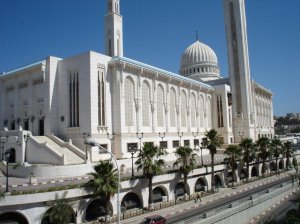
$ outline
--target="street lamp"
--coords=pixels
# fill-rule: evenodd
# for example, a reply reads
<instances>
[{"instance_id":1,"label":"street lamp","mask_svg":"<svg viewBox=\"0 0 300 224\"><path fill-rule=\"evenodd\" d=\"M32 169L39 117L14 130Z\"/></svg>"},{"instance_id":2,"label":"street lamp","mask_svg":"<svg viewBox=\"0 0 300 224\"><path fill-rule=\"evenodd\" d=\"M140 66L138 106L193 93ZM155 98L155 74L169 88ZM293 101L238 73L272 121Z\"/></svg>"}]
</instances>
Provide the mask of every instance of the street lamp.
<instances>
[{"instance_id":1,"label":"street lamp","mask_svg":"<svg viewBox=\"0 0 300 224\"><path fill-rule=\"evenodd\" d=\"M133 159L133 155L137 152L137 148L136 145L132 145L134 144L130 145L129 143L128 148L128 152L132 153L131 154L132 164L132 179L134 179L134 172Z\"/></svg>"},{"instance_id":2,"label":"street lamp","mask_svg":"<svg viewBox=\"0 0 300 224\"><path fill-rule=\"evenodd\" d=\"M107 138L110 140L111 144L111 149L110 149L112 153L112 142L114 139L115 138L115 134L113 133L111 134L107 133Z\"/></svg>"},{"instance_id":3,"label":"street lamp","mask_svg":"<svg viewBox=\"0 0 300 224\"><path fill-rule=\"evenodd\" d=\"M98 143L93 140L94 139L89 138L85 138L85 142L84 143L91 146L96 146L100 149L98 150L103 150L111 155L115 162L118 174L118 180L117 197L117 223L120 224L120 196L119 198L120 192L120 173L116 157L109 151L103 147Z\"/></svg>"},{"instance_id":4,"label":"street lamp","mask_svg":"<svg viewBox=\"0 0 300 224\"><path fill-rule=\"evenodd\" d=\"M9 177L8 170L9 161L11 153L11 152L12 151L8 150L5 152L6 162L7 167L6 172L6 193L10 192L9 191L8 184L8 175Z\"/></svg>"},{"instance_id":5,"label":"street lamp","mask_svg":"<svg viewBox=\"0 0 300 224\"><path fill-rule=\"evenodd\" d=\"M143 137L143 134L145 133L141 132L141 133L137 132L136 135L139 140L139 149L141 152L142 144L141 146L141 141Z\"/></svg>"},{"instance_id":6,"label":"street lamp","mask_svg":"<svg viewBox=\"0 0 300 224\"><path fill-rule=\"evenodd\" d=\"M0 138L1 148L1 160L4 160L4 146L5 144L8 140L8 136L4 137L2 137Z\"/></svg>"},{"instance_id":7,"label":"street lamp","mask_svg":"<svg viewBox=\"0 0 300 224\"><path fill-rule=\"evenodd\" d=\"M183 135L183 132L178 132L178 135L180 139L179 146L181 146L181 139Z\"/></svg>"},{"instance_id":8,"label":"street lamp","mask_svg":"<svg viewBox=\"0 0 300 224\"><path fill-rule=\"evenodd\" d=\"M27 144L30 136L30 132L26 132L28 133L24 134L23 138L24 137L25 146L24 159L24 163L27 162Z\"/></svg>"},{"instance_id":9,"label":"street lamp","mask_svg":"<svg viewBox=\"0 0 300 224\"><path fill-rule=\"evenodd\" d=\"M91 134L89 133L84 132L83 135L84 141L86 141L86 138L90 138L91 136ZM87 146L86 144L85 153L85 161L87 164L88 158Z\"/></svg>"},{"instance_id":10,"label":"street lamp","mask_svg":"<svg viewBox=\"0 0 300 224\"><path fill-rule=\"evenodd\" d=\"M163 145L163 140L165 136L165 132L160 133L162 132L160 132L158 133L160 138L162 139L161 143L162 147L160 148L164 148Z\"/></svg>"},{"instance_id":11,"label":"street lamp","mask_svg":"<svg viewBox=\"0 0 300 224\"><path fill-rule=\"evenodd\" d=\"M198 132L192 132L193 138L194 136L194 151L196 149L196 145L199 145L199 140L198 143L195 141L197 139L195 139L198 135ZM196 143L195 144L195 142L196 142Z\"/></svg>"}]
</instances>

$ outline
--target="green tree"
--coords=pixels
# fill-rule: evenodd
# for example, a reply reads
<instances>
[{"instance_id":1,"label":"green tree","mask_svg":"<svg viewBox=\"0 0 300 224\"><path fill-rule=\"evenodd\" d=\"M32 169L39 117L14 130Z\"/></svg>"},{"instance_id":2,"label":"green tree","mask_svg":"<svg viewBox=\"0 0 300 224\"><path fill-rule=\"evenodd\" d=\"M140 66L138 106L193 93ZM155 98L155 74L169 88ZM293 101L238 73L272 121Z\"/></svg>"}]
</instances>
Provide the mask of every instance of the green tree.
<instances>
[{"instance_id":1,"label":"green tree","mask_svg":"<svg viewBox=\"0 0 300 224\"><path fill-rule=\"evenodd\" d=\"M269 145L270 143L268 138L266 137L262 137L257 140L255 145L256 145L258 152L258 156L262 161L262 175L264 176L266 169L266 161L269 157L270 153L269 149Z\"/></svg>"},{"instance_id":2,"label":"green tree","mask_svg":"<svg viewBox=\"0 0 300 224\"><path fill-rule=\"evenodd\" d=\"M293 156L292 164L296 172L297 174L298 172L298 168L299 164L295 156Z\"/></svg>"},{"instance_id":3,"label":"green tree","mask_svg":"<svg viewBox=\"0 0 300 224\"><path fill-rule=\"evenodd\" d=\"M270 151L271 155L275 157L276 165L276 174L278 174L278 159L280 155L281 153L282 155L282 143L280 139L279 138L275 138L271 140L270 147Z\"/></svg>"},{"instance_id":4,"label":"green tree","mask_svg":"<svg viewBox=\"0 0 300 224\"><path fill-rule=\"evenodd\" d=\"M93 197L99 197L103 199L104 203L104 209L107 217L110 213L110 198L117 192L118 188L118 179L117 170L113 168L113 165L111 161L99 161L99 163L94 166L94 168L95 172L87 173L92 176L92 179L87 182L84 186L87 190L91 190L93 193Z\"/></svg>"},{"instance_id":5,"label":"green tree","mask_svg":"<svg viewBox=\"0 0 300 224\"><path fill-rule=\"evenodd\" d=\"M246 163L246 180L248 183L249 179L249 172L250 162L252 162L255 158L256 154L255 153L253 141L251 138L245 138L240 142L239 147L242 149L243 155L242 161L245 163Z\"/></svg>"},{"instance_id":6,"label":"green tree","mask_svg":"<svg viewBox=\"0 0 300 224\"><path fill-rule=\"evenodd\" d=\"M283 154L286 158L286 162L287 160L286 164L287 164L286 168L288 171L288 164L291 165L290 162L290 158L291 158L293 154L292 147L292 143L289 141L287 141L283 143L283 148L282 146Z\"/></svg>"},{"instance_id":7,"label":"green tree","mask_svg":"<svg viewBox=\"0 0 300 224\"><path fill-rule=\"evenodd\" d=\"M217 147L221 147L222 143L220 136L215 129L211 129L211 130L205 133L206 138L206 142L204 142L204 146L209 149L209 150L211 157L211 188L213 194L214 192L214 187L215 183L214 174L214 157L217 151Z\"/></svg>"},{"instance_id":8,"label":"green tree","mask_svg":"<svg viewBox=\"0 0 300 224\"><path fill-rule=\"evenodd\" d=\"M173 166L174 167L179 165L179 172L183 175L184 179L184 193L187 194L187 175L195 169L196 162L195 157L196 155L190 147L184 146L180 146L182 147L177 148L175 152L175 154L178 158L177 159L174 163Z\"/></svg>"},{"instance_id":9,"label":"green tree","mask_svg":"<svg viewBox=\"0 0 300 224\"><path fill-rule=\"evenodd\" d=\"M226 149L224 153L225 154L229 156L227 159L229 167L231 168L232 176L232 186L234 186L234 176L235 170L237 167L237 160L241 160L240 159L242 155L242 149L237 145L229 145Z\"/></svg>"},{"instance_id":10,"label":"green tree","mask_svg":"<svg viewBox=\"0 0 300 224\"><path fill-rule=\"evenodd\" d=\"M154 176L158 175L163 173L162 168L164 164L164 160L159 158L161 156L165 154L164 150L158 147L153 145L153 143L145 143L143 148L139 152L137 161L135 163L137 166L137 170L142 170L143 174L143 177L148 180L149 197L148 198L148 208L150 209L153 199L152 195L153 197L152 181Z\"/></svg>"},{"instance_id":11,"label":"green tree","mask_svg":"<svg viewBox=\"0 0 300 224\"><path fill-rule=\"evenodd\" d=\"M68 191L65 191L62 199L59 199L57 195L55 196L55 200L49 204L53 204L52 205L50 209L46 212L42 220L42 223L54 224L58 223L63 224L67 224L75 221L73 210L70 203L65 199L67 192Z\"/></svg>"}]
</instances>

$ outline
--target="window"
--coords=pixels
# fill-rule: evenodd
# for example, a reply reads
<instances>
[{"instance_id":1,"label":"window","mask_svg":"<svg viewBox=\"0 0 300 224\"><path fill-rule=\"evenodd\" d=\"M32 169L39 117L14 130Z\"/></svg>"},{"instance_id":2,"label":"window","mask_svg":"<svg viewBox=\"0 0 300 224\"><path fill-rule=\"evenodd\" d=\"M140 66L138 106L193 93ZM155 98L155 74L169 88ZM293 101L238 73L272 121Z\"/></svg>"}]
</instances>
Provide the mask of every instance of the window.
<instances>
[{"instance_id":1,"label":"window","mask_svg":"<svg viewBox=\"0 0 300 224\"><path fill-rule=\"evenodd\" d=\"M187 100L186 95L184 91L182 91L181 96L181 125L182 127L186 127L187 125L187 110L186 106L187 104Z\"/></svg>"},{"instance_id":2,"label":"window","mask_svg":"<svg viewBox=\"0 0 300 224\"><path fill-rule=\"evenodd\" d=\"M217 98L217 109L218 123L218 127L224 127L223 116L223 110L222 99L222 95L218 95Z\"/></svg>"},{"instance_id":3,"label":"window","mask_svg":"<svg viewBox=\"0 0 300 224\"><path fill-rule=\"evenodd\" d=\"M199 125L200 127L204 127L204 99L202 95L200 96L199 105L199 111L200 109L199 113L200 111L199 116L200 116L199 121L200 122Z\"/></svg>"},{"instance_id":4,"label":"window","mask_svg":"<svg viewBox=\"0 0 300 224\"><path fill-rule=\"evenodd\" d=\"M191 109L190 107L191 115L191 125L192 127L196 127L196 99L194 94L192 94L191 97Z\"/></svg>"},{"instance_id":5,"label":"window","mask_svg":"<svg viewBox=\"0 0 300 224\"><path fill-rule=\"evenodd\" d=\"M168 142L166 141L160 141L160 148L164 149L168 148Z\"/></svg>"},{"instance_id":6,"label":"window","mask_svg":"<svg viewBox=\"0 0 300 224\"><path fill-rule=\"evenodd\" d=\"M163 111L164 107L164 92L162 86L159 85L157 89L157 126L159 127L163 127L164 125L164 109Z\"/></svg>"},{"instance_id":7,"label":"window","mask_svg":"<svg viewBox=\"0 0 300 224\"><path fill-rule=\"evenodd\" d=\"M127 150L128 152L137 151L138 147L138 143L127 143Z\"/></svg>"},{"instance_id":8,"label":"window","mask_svg":"<svg viewBox=\"0 0 300 224\"><path fill-rule=\"evenodd\" d=\"M124 92L125 100L125 125L128 126L133 126L133 122L134 104L134 86L133 82L130 78L126 78L125 83L125 94Z\"/></svg>"},{"instance_id":9,"label":"window","mask_svg":"<svg viewBox=\"0 0 300 224\"><path fill-rule=\"evenodd\" d=\"M106 104L105 99L105 83L104 69L102 68L98 68L98 125L101 126L105 126L106 124L105 107Z\"/></svg>"},{"instance_id":10,"label":"window","mask_svg":"<svg viewBox=\"0 0 300 224\"><path fill-rule=\"evenodd\" d=\"M184 140L184 146L190 146L190 140Z\"/></svg>"},{"instance_id":11,"label":"window","mask_svg":"<svg viewBox=\"0 0 300 224\"><path fill-rule=\"evenodd\" d=\"M148 84L149 83L143 82L142 91L142 110L143 126L150 126L150 118L149 118L151 113L150 112L150 88Z\"/></svg>"},{"instance_id":12,"label":"window","mask_svg":"<svg viewBox=\"0 0 300 224\"><path fill-rule=\"evenodd\" d=\"M106 144L101 144L100 146L107 150L108 150L108 145ZM100 151L102 151L101 149ZM105 151L105 153L106 153L106 152Z\"/></svg>"},{"instance_id":13,"label":"window","mask_svg":"<svg viewBox=\"0 0 300 224\"><path fill-rule=\"evenodd\" d=\"M173 148L178 148L179 146L179 142L180 141L176 140L172 142L173 146Z\"/></svg>"},{"instance_id":14,"label":"window","mask_svg":"<svg viewBox=\"0 0 300 224\"><path fill-rule=\"evenodd\" d=\"M69 107L70 119L69 126L72 127L79 127L79 83L78 72L74 72L69 75Z\"/></svg>"},{"instance_id":15,"label":"window","mask_svg":"<svg viewBox=\"0 0 300 224\"><path fill-rule=\"evenodd\" d=\"M194 146L200 145L199 144L199 139L194 139Z\"/></svg>"},{"instance_id":16,"label":"window","mask_svg":"<svg viewBox=\"0 0 300 224\"><path fill-rule=\"evenodd\" d=\"M176 127L176 94L174 89L172 88L171 87L170 96L170 114L169 112L170 116L170 127Z\"/></svg>"}]
</instances>

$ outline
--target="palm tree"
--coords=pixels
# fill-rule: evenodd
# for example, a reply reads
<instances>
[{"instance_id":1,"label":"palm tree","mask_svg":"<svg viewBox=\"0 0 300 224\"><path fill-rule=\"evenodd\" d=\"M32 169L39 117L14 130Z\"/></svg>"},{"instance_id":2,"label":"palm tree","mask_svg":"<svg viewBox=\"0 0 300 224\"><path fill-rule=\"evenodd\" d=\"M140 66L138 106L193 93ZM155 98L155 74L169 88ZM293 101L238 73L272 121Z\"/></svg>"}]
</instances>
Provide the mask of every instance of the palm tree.
<instances>
[{"instance_id":1,"label":"palm tree","mask_svg":"<svg viewBox=\"0 0 300 224\"><path fill-rule=\"evenodd\" d=\"M162 168L164 164L164 160L163 159L159 159L159 157L165 154L165 151L163 149L153 145L154 144L150 142L148 143L144 143L144 147L139 152L137 161L135 163L137 166L137 170L142 170L143 174L143 177L147 179L148 181L149 196L148 199L148 206L149 210L152 203L152 193L153 195L152 188L152 181L154 176L158 175L163 173Z\"/></svg>"},{"instance_id":2,"label":"palm tree","mask_svg":"<svg viewBox=\"0 0 300 224\"><path fill-rule=\"evenodd\" d=\"M283 149L283 154L286 158L286 162L287 160L286 164L290 164L290 159L293 154L292 147L292 143L288 141L286 142L283 143L282 151ZM288 166L286 166L287 171L288 170Z\"/></svg>"},{"instance_id":3,"label":"palm tree","mask_svg":"<svg viewBox=\"0 0 300 224\"><path fill-rule=\"evenodd\" d=\"M266 137L262 137L257 140L255 145L256 145L258 152L258 156L262 161L262 175L264 176L266 168L266 160L269 158L270 152L268 148L269 146L269 139Z\"/></svg>"},{"instance_id":4,"label":"palm tree","mask_svg":"<svg viewBox=\"0 0 300 224\"><path fill-rule=\"evenodd\" d=\"M299 164L295 156L293 156L292 164L296 172L297 174L298 172L298 166Z\"/></svg>"},{"instance_id":5,"label":"palm tree","mask_svg":"<svg viewBox=\"0 0 300 224\"><path fill-rule=\"evenodd\" d=\"M113 165L111 161L98 161L100 162L96 165L94 167L95 172L87 173L93 177L93 178L85 184L84 183L84 187L93 192L93 196L96 197L101 197L103 200L104 204L104 208L106 216L109 216L110 210L110 198L117 192L118 188L118 179L117 170L113 168Z\"/></svg>"},{"instance_id":6,"label":"palm tree","mask_svg":"<svg viewBox=\"0 0 300 224\"><path fill-rule=\"evenodd\" d=\"M243 157L242 159L245 164L246 162L246 180L248 183L249 179L249 173L250 161L251 163L254 159L256 155L255 154L253 142L254 141L250 138L245 138L240 142L239 147L242 149L243 153Z\"/></svg>"},{"instance_id":7,"label":"palm tree","mask_svg":"<svg viewBox=\"0 0 300 224\"><path fill-rule=\"evenodd\" d=\"M226 153L229 157L227 159L229 167L232 169L232 186L234 186L234 172L237 167L237 163L236 165L237 160L239 160L242 155L242 149L237 145L229 145L226 149L224 153L225 155Z\"/></svg>"},{"instance_id":8,"label":"palm tree","mask_svg":"<svg viewBox=\"0 0 300 224\"><path fill-rule=\"evenodd\" d=\"M182 175L183 173L184 181L184 193L187 194L187 175L195 169L196 162L195 157L196 155L191 148L186 146L182 146L182 147L177 148L175 154L178 157L176 161L174 162L173 167L176 166L180 165L179 171Z\"/></svg>"},{"instance_id":9,"label":"palm tree","mask_svg":"<svg viewBox=\"0 0 300 224\"><path fill-rule=\"evenodd\" d=\"M51 208L47 211L42 220L42 224L44 223L53 224L58 223L62 224L66 224L75 222L74 217L73 210L70 203L65 199L67 192L68 191L65 191L61 199L58 198L58 195L55 196L55 199L53 203Z\"/></svg>"},{"instance_id":10,"label":"palm tree","mask_svg":"<svg viewBox=\"0 0 300 224\"><path fill-rule=\"evenodd\" d=\"M278 174L278 159L280 155L282 152L282 143L279 138L276 138L275 136L275 138L271 140L271 142L270 146L271 146L270 150L271 156L272 154L275 158L276 164L276 174Z\"/></svg>"},{"instance_id":11,"label":"palm tree","mask_svg":"<svg viewBox=\"0 0 300 224\"><path fill-rule=\"evenodd\" d=\"M211 130L205 133L206 138L207 138L205 143L204 141L204 146L205 146L209 149L211 157L211 188L213 195L214 193L214 187L215 183L214 174L214 156L217 151L217 147L221 147L222 143L220 137L215 129L211 129Z\"/></svg>"}]
</instances>

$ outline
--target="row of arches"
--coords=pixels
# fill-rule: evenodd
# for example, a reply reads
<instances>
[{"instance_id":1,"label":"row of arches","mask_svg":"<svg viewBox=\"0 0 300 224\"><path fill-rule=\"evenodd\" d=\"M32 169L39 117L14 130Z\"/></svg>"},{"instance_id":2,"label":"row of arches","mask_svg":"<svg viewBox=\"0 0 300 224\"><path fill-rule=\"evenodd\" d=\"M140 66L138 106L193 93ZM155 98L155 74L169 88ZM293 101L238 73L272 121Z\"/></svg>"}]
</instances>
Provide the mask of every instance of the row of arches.
<instances>
[{"instance_id":1,"label":"row of arches","mask_svg":"<svg viewBox=\"0 0 300 224\"><path fill-rule=\"evenodd\" d=\"M145 79L141 85L141 90L137 89L134 79L130 76L126 76L124 83L124 90L123 94L124 98L125 114L125 126L135 126L138 120L136 116L141 118L140 124L145 127L149 127L154 124L158 127L167 127L165 126L174 127L196 127L197 123L201 127L206 127L210 128L212 124L211 120L212 100L210 96L206 96L202 94L198 94L192 91L190 94L186 89L178 90L178 87L173 86L166 90L163 84L160 83L153 88L149 81ZM139 110L141 114L139 115Z\"/></svg>"}]
</instances>

